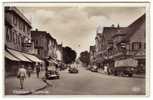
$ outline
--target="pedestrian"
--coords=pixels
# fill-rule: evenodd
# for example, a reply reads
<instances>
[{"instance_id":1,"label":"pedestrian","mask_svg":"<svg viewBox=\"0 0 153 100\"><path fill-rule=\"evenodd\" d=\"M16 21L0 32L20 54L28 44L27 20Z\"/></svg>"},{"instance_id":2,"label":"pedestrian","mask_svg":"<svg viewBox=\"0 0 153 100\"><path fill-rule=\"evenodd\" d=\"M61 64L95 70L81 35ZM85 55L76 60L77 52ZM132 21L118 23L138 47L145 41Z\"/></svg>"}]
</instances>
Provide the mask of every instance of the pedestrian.
<instances>
[{"instance_id":1,"label":"pedestrian","mask_svg":"<svg viewBox=\"0 0 153 100\"><path fill-rule=\"evenodd\" d=\"M39 78L40 68L39 64L36 64L36 70L37 78Z\"/></svg>"},{"instance_id":2,"label":"pedestrian","mask_svg":"<svg viewBox=\"0 0 153 100\"><path fill-rule=\"evenodd\" d=\"M27 71L28 76L30 79L32 70L31 66L28 66Z\"/></svg>"},{"instance_id":3,"label":"pedestrian","mask_svg":"<svg viewBox=\"0 0 153 100\"><path fill-rule=\"evenodd\" d=\"M106 69L108 68L106 64L104 67L104 72L106 75L108 70Z\"/></svg>"},{"instance_id":4,"label":"pedestrian","mask_svg":"<svg viewBox=\"0 0 153 100\"><path fill-rule=\"evenodd\" d=\"M24 81L25 80L27 75L26 74L26 68L25 70L24 65L21 65L21 66L18 71L17 76L17 77L20 81L20 88L23 89Z\"/></svg>"}]
</instances>

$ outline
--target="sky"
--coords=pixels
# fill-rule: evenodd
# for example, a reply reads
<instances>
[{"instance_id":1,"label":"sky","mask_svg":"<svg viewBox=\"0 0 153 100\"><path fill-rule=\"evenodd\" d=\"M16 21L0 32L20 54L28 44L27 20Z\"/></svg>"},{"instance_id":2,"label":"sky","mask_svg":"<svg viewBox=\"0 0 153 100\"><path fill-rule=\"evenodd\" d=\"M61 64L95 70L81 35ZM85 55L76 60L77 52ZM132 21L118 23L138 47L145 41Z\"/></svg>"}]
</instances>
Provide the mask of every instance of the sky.
<instances>
[{"instance_id":1,"label":"sky","mask_svg":"<svg viewBox=\"0 0 153 100\"><path fill-rule=\"evenodd\" d=\"M78 54L83 51L87 50L89 51L90 46L95 44L95 39L97 27L100 27L102 32L103 27L110 27L113 23L116 27L119 23L121 27L125 27L134 22L134 21L145 13L145 8L141 7L70 7L64 6L62 7L18 7L18 8L27 18L31 22L33 30L37 28L38 30L42 31L46 31L51 34L50 35L56 39L59 44L62 42L63 46L68 46L75 50Z\"/></svg>"}]
</instances>

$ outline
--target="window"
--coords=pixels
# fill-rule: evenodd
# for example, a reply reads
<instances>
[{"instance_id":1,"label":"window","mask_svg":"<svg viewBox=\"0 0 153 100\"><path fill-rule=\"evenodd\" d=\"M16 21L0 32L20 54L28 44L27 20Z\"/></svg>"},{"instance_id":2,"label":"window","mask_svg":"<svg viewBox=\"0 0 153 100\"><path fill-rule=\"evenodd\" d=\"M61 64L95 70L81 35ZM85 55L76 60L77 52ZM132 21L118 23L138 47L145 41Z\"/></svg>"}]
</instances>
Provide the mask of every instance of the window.
<instances>
[{"instance_id":1,"label":"window","mask_svg":"<svg viewBox=\"0 0 153 100\"><path fill-rule=\"evenodd\" d=\"M16 38L17 40L17 36L15 32L14 37L14 43L17 43Z\"/></svg>"},{"instance_id":2,"label":"window","mask_svg":"<svg viewBox=\"0 0 153 100\"><path fill-rule=\"evenodd\" d=\"M23 32L27 31L26 30L26 25L23 25Z\"/></svg>"},{"instance_id":3,"label":"window","mask_svg":"<svg viewBox=\"0 0 153 100\"><path fill-rule=\"evenodd\" d=\"M38 55L40 55L40 50L38 48Z\"/></svg>"},{"instance_id":4,"label":"window","mask_svg":"<svg viewBox=\"0 0 153 100\"><path fill-rule=\"evenodd\" d=\"M21 31L22 28L21 21L19 21L19 28Z\"/></svg>"},{"instance_id":5,"label":"window","mask_svg":"<svg viewBox=\"0 0 153 100\"><path fill-rule=\"evenodd\" d=\"M11 36L11 41L14 41L14 35L15 33L14 30L10 36Z\"/></svg>"},{"instance_id":6,"label":"window","mask_svg":"<svg viewBox=\"0 0 153 100\"><path fill-rule=\"evenodd\" d=\"M141 48L141 42L133 42L132 45L132 50L140 50Z\"/></svg>"},{"instance_id":7,"label":"window","mask_svg":"<svg viewBox=\"0 0 153 100\"><path fill-rule=\"evenodd\" d=\"M146 43L144 43L144 49L146 49Z\"/></svg>"},{"instance_id":8,"label":"window","mask_svg":"<svg viewBox=\"0 0 153 100\"><path fill-rule=\"evenodd\" d=\"M6 40L9 41L10 41L10 30L7 26L5 32L6 30Z\"/></svg>"},{"instance_id":9,"label":"window","mask_svg":"<svg viewBox=\"0 0 153 100\"><path fill-rule=\"evenodd\" d=\"M21 37L21 44L24 43L24 37Z\"/></svg>"},{"instance_id":10,"label":"window","mask_svg":"<svg viewBox=\"0 0 153 100\"><path fill-rule=\"evenodd\" d=\"M13 24L16 25L17 25L17 18L14 14L13 19Z\"/></svg>"},{"instance_id":11,"label":"window","mask_svg":"<svg viewBox=\"0 0 153 100\"><path fill-rule=\"evenodd\" d=\"M38 40L35 40L37 47L38 45Z\"/></svg>"},{"instance_id":12,"label":"window","mask_svg":"<svg viewBox=\"0 0 153 100\"><path fill-rule=\"evenodd\" d=\"M20 47L21 45L21 35L19 33L18 38L18 43Z\"/></svg>"}]
</instances>

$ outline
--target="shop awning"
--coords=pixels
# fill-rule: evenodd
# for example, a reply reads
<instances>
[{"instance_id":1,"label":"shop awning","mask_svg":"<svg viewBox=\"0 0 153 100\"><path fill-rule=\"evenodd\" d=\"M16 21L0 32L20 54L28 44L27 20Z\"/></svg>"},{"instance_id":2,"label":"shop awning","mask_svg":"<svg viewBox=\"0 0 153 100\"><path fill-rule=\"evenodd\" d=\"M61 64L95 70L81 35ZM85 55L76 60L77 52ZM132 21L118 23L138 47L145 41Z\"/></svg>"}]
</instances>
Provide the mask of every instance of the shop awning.
<instances>
[{"instance_id":1,"label":"shop awning","mask_svg":"<svg viewBox=\"0 0 153 100\"><path fill-rule=\"evenodd\" d=\"M35 56L30 54L22 53L23 55L32 61L35 62L43 63L44 62Z\"/></svg>"},{"instance_id":2,"label":"shop awning","mask_svg":"<svg viewBox=\"0 0 153 100\"><path fill-rule=\"evenodd\" d=\"M5 57L10 60L15 61L20 61L20 60L16 58L8 52L6 50L5 53Z\"/></svg>"},{"instance_id":3,"label":"shop awning","mask_svg":"<svg viewBox=\"0 0 153 100\"><path fill-rule=\"evenodd\" d=\"M56 64L58 63L54 60L48 60L48 62Z\"/></svg>"},{"instance_id":4,"label":"shop awning","mask_svg":"<svg viewBox=\"0 0 153 100\"><path fill-rule=\"evenodd\" d=\"M22 61L28 62L32 62L26 58L21 52L9 49L7 50L14 56Z\"/></svg>"}]
</instances>

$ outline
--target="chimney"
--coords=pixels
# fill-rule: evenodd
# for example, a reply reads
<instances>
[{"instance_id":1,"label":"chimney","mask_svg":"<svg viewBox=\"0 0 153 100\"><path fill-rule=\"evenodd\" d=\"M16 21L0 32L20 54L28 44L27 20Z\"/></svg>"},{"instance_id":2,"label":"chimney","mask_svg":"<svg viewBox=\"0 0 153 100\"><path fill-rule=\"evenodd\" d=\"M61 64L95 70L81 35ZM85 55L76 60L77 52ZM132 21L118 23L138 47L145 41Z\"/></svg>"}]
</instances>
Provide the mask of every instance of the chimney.
<instances>
[{"instance_id":1,"label":"chimney","mask_svg":"<svg viewBox=\"0 0 153 100\"><path fill-rule=\"evenodd\" d=\"M38 31L37 27L35 30L36 31Z\"/></svg>"}]
</instances>

